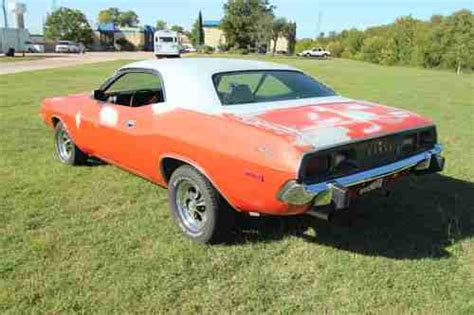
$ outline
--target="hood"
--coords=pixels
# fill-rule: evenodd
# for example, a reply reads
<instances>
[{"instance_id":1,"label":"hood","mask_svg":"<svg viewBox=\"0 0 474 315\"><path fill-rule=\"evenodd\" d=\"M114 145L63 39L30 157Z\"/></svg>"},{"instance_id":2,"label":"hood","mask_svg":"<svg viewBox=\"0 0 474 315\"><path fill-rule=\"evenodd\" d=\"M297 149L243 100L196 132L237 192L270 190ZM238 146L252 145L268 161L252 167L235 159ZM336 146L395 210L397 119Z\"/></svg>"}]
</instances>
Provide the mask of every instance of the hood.
<instances>
[{"instance_id":1,"label":"hood","mask_svg":"<svg viewBox=\"0 0 474 315\"><path fill-rule=\"evenodd\" d=\"M312 149L322 149L336 145L352 142L398 132L433 125L432 121L417 114L404 110L362 101L344 101L338 102L322 103L268 110L257 113L236 114L235 116L243 123L257 127L282 136L289 137L294 144L300 146L308 146Z\"/></svg>"}]
</instances>

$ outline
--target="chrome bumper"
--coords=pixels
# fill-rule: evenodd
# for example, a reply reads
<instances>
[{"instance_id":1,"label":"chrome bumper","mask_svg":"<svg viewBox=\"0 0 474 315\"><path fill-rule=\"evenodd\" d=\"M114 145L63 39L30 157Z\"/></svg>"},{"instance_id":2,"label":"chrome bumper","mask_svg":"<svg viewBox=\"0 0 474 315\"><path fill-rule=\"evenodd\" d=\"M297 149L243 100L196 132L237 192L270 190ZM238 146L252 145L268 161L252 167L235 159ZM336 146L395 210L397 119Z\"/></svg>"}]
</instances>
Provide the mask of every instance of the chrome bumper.
<instances>
[{"instance_id":1,"label":"chrome bumper","mask_svg":"<svg viewBox=\"0 0 474 315\"><path fill-rule=\"evenodd\" d=\"M365 182L372 181L406 170L412 169L413 173L418 174L432 173L443 170L444 164L444 159L440 154L442 151L442 145L437 145L432 149L393 163L354 174L311 185L300 184L293 180L286 183L277 196L279 200L290 204L303 205L312 202L314 206L325 206L333 203L336 210L348 207L350 199L348 195L348 188Z\"/></svg>"}]
</instances>

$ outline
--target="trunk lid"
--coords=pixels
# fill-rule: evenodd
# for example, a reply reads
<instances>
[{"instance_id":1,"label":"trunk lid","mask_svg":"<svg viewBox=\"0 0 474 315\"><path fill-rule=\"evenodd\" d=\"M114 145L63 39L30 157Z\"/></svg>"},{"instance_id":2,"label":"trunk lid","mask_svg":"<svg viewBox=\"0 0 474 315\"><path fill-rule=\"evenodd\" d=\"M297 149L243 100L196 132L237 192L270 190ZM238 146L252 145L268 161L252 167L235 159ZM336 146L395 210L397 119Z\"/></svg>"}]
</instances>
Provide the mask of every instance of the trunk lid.
<instances>
[{"instance_id":1,"label":"trunk lid","mask_svg":"<svg viewBox=\"0 0 474 315\"><path fill-rule=\"evenodd\" d=\"M254 113L235 114L239 120L246 124L267 130L282 136L290 137L294 144L298 146L309 146L313 149L322 149L333 146L381 136L406 130L414 129L432 125L432 121L417 114L404 110L368 102L347 100L346 101L312 104L267 110Z\"/></svg>"}]
</instances>

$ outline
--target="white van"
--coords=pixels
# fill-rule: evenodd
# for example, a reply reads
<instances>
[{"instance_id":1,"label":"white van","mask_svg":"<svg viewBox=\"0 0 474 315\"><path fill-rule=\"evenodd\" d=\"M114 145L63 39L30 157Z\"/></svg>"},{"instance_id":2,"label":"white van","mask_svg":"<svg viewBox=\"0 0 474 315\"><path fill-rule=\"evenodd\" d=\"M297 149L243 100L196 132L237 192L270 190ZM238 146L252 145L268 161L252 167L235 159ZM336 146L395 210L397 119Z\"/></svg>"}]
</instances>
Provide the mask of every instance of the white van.
<instances>
[{"instance_id":1,"label":"white van","mask_svg":"<svg viewBox=\"0 0 474 315\"><path fill-rule=\"evenodd\" d=\"M168 30L159 30L154 33L154 53L157 58L168 57L180 57L180 48L179 37L177 32Z\"/></svg>"}]
</instances>

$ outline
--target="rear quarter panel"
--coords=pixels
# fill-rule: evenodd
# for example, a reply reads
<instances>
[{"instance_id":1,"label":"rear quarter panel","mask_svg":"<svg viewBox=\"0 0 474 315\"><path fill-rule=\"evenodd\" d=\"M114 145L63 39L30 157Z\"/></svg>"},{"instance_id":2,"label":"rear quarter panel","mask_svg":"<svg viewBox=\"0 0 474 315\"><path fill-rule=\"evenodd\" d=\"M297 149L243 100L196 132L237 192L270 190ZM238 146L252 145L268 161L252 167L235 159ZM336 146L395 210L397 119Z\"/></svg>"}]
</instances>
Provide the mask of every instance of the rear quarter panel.
<instances>
[{"instance_id":1,"label":"rear quarter panel","mask_svg":"<svg viewBox=\"0 0 474 315\"><path fill-rule=\"evenodd\" d=\"M230 203L239 210L281 214L301 211L301 209L293 209L278 201L276 197L279 190L286 181L295 177L302 153L290 145L286 139L266 131L240 123L236 120L224 115L209 115L181 109L160 115L156 119L156 132L161 135L160 142L152 145L160 159L167 157L174 157L186 160L200 168Z\"/></svg>"}]
</instances>

